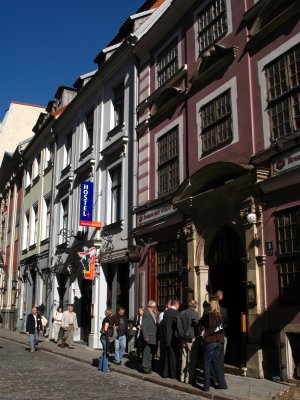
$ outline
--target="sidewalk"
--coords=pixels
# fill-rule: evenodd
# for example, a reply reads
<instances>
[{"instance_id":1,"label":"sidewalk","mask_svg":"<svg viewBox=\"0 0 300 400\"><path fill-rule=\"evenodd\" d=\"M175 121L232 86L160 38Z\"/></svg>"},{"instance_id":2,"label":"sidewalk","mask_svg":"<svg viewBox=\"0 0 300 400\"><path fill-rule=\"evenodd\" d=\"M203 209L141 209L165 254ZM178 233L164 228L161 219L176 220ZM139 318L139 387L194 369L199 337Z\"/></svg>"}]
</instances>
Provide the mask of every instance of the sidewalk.
<instances>
[{"instance_id":1,"label":"sidewalk","mask_svg":"<svg viewBox=\"0 0 300 400\"><path fill-rule=\"evenodd\" d=\"M162 378L154 372L150 375L144 375L136 370L137 364L134 356L129 355L125 355L126 361L122 366L118 366L111 363L110 367L111 371L120 373L129 376L181 391L185 393L196 394L205 398L217 400L271 400L274 395L289 388L290 385L271 381L264 379L258 379L226 374L226 379L228 386L228 390L218 390L211 388L210 393L205 393L199 388L188 384L184 384L174 380ZM85 363L89 365L97 366L99 357L102 351L92 349L82 344L75 343L75 349L61 348L52 342L42 338L39 346L41 350L50 352L74 360ZM2 329L0 332L0 338L20 343L24 345L28 346L28 337L18 332L7 331Z\"/></svg>"}]
</instances>

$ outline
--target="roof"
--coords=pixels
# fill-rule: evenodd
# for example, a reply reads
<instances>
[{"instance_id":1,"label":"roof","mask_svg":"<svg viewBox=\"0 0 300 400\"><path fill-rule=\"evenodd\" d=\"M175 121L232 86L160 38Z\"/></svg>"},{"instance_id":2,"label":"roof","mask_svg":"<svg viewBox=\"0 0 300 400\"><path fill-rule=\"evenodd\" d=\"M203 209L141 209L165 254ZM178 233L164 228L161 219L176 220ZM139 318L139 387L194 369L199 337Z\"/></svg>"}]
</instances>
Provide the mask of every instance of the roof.
<instances>
[{"instance_id":1,"label":"roof","mask_svg":"<svg viewBox=\"0 0 300 400\"><path fill-rule=\"evenodd\" d=\"M119 31L115 37L110 41L106 47L107 48L117 44L125 40L133 30L134 26L134 20L142 15L138 14L144 14L141 16L145 16L144 11L154 10L164 3L165 0L146 0L143 4L133 15L128 17L125 22L121 25ZM99 52L93 61L98 64L101 62L102 58L103 51Z\"/></svg>"}]
</instances>

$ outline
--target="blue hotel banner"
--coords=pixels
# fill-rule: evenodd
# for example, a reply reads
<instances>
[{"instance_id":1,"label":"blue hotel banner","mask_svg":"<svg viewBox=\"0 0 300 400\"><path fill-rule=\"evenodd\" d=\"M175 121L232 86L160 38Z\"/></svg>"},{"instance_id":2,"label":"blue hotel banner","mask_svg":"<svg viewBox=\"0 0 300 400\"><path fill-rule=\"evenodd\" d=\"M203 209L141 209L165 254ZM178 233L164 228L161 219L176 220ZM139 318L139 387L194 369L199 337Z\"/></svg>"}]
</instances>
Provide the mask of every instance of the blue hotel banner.
<instances>
[{"instance_id":1,"label":"blue hotel banner","mask_svg":"<svg viewBox=\"0 0 300 400\"><path fill-rule=\"evenodd\" d=\"M80 214L80 226L88 226L100 228L101 227L101 223L99 222L93 221L93 193L94 189L93 182L82 181L81 186L81 191Z\"/></svg>"}]
</instances>

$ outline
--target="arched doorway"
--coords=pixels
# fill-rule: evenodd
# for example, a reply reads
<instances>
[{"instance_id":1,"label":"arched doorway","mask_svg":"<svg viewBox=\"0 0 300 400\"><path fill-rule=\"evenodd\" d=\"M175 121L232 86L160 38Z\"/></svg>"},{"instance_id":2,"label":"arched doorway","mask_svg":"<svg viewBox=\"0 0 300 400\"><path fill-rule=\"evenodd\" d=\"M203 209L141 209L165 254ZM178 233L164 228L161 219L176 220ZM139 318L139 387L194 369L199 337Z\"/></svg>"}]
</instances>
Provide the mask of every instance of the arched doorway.
<instances>
[{"instance_id":1,"label":"arched doorway","mask_svg":"<svg viewBox=\"0 0 300 400\"><path fill-rule=\"evenodd\" d=\"M239 367L242 365L242 356L243 352L242 345L241 320L241 313L246 312L246 295L245 290L246 272L245 265L241 259L244 257L244 253L243 244L241 240L234 230L227 226L223 226L219 231L214 238L211 243L208 254L209 276L209 290L213 293L221 289L224 293L224 298L221 305L228 309L229 325L226 331L228 339L225 357L225 363Z\"/></svg>"}]
</instances>

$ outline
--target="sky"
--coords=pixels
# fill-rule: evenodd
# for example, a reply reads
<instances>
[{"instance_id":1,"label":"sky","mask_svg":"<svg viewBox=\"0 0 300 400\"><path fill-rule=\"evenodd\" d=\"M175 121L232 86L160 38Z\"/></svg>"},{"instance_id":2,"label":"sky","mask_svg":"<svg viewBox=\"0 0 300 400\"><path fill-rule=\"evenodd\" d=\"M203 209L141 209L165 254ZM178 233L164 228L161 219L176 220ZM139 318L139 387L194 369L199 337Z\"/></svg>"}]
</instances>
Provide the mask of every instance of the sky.
<instances>
[{"instance_id":1,"label":"sky","mask_svg":"<svg viewBox=\"0 0 300 400\"><path fill-rule=\"evenodd\" d=\"M93 61L96 56L115 36L123 22L131 15L135 13L145 0L21 0L0 0L0 121L2 121L11 101L47 106L48 102L53 99L58 87L63 85L72 87L79 76L95 70L97 66Z\"/></svg>"}]
</instances>

